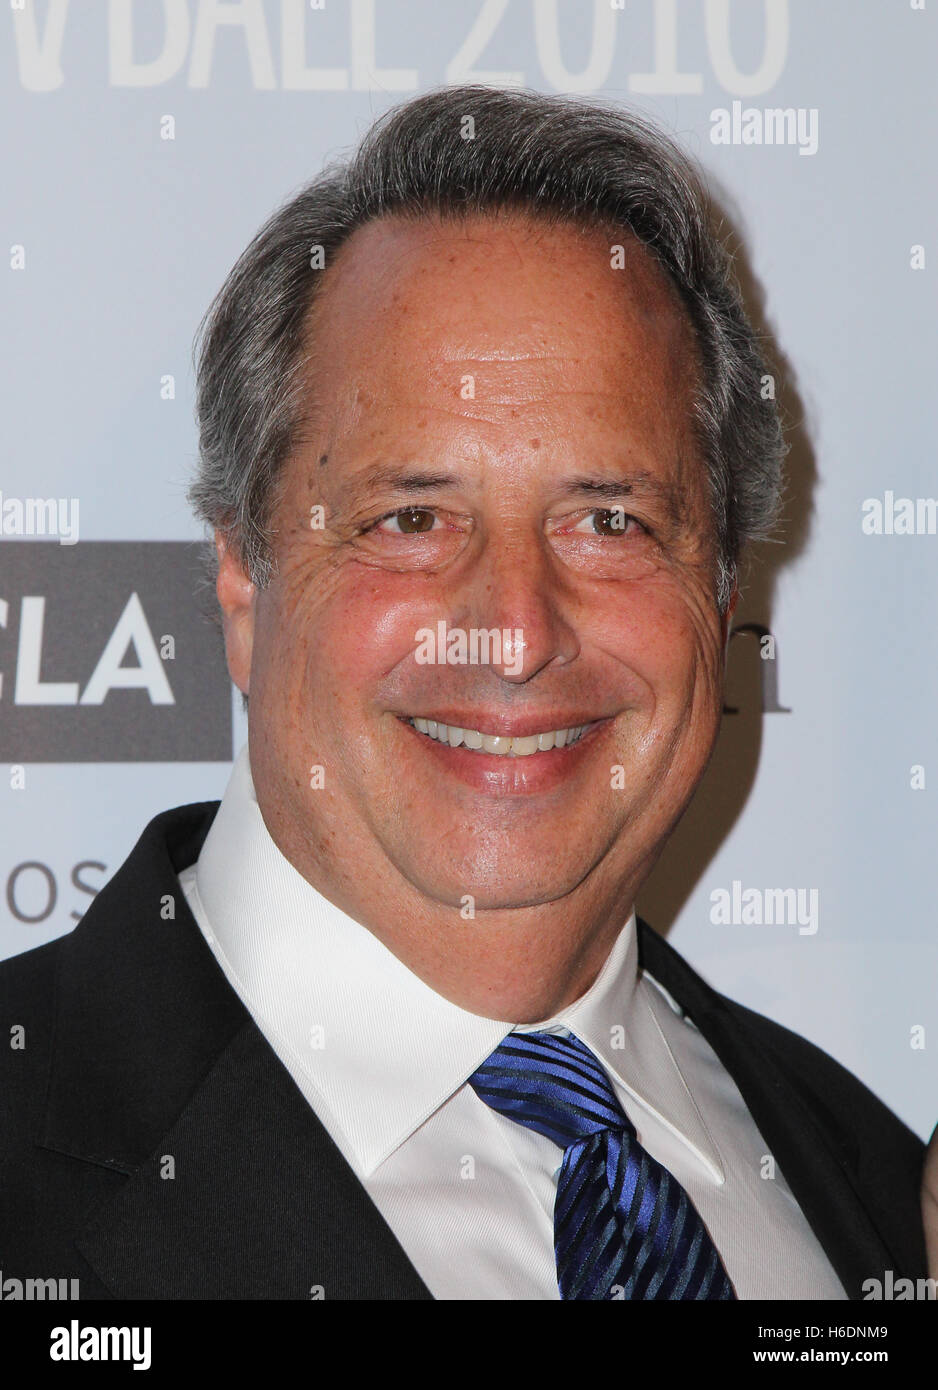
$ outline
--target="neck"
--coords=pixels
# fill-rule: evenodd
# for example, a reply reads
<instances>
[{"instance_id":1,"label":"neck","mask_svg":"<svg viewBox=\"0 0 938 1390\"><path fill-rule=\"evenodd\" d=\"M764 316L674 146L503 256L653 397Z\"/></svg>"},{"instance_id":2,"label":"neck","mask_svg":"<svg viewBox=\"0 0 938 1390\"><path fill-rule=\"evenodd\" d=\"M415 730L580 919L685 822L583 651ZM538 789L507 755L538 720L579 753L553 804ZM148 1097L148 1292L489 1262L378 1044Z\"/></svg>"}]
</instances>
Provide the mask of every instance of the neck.
<instances>
[{"instance_id":1,"label":"neck","mask_svg":"<svg viewBox=\"0 0 938 1390\"><path fill-rule=\"evenodd\" d=\"M441 996L469 1012L513 1023L538 1023L552 1017L584 995L597 978L619 934L632 913L635 895L645 872L624 873L611 862L603 860L568 893L555 900L534 904L477 909L435 901L405 879L384 859L363 872L364 857L352 853L337 859L333 853L311 853L308 841L300 842L275 814L264 821L280 852L319 893L374 934L402 963Z\"/></svg>"}]
</instances>

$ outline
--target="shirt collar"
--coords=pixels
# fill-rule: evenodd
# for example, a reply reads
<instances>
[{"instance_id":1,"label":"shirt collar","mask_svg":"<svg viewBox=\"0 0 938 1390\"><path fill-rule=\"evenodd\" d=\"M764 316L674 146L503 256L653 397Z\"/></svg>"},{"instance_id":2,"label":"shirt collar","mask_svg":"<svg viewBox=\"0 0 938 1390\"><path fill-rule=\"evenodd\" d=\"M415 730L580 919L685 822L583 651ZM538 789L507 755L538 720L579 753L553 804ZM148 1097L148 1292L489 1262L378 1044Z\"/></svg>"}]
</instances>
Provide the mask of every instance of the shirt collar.
<instances>
[{"instance_id":1,"label":"shirt collar","mask_svg":"<svg viewBox=\"0 0 938 1390\"><path fill-rule=\"evenodd\" d=\"M226 792L204 844L196 870L197 891L214 939L211 943L243 1001L282 1056L287 1051L341 1131L366 1177L465 1082L516 1025L471 1014L438 994L391 953L366 927L342 911L309 883L281 853L267 829L255 796L247 745L236 760ZM722 1165L662 1031L659 1008L684 1027L663 1001L656 1007L640 987L635 915L632 911L591 989L551 1019L525 1028L567 1028L589 1046L640 1107L656 1115L722 1179Z\"/></svg>"}]
</instances>

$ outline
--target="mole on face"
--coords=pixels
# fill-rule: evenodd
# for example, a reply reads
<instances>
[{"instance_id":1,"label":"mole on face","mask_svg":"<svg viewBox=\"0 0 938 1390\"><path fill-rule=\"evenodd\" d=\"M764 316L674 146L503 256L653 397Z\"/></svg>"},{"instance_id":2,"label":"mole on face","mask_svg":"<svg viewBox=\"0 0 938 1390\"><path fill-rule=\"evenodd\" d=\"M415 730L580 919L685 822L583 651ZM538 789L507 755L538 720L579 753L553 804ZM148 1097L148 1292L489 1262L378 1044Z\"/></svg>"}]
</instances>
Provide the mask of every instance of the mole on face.
<instances>
[{"instance_id":1,"label":"mole on face","mask_svg":"<svg viewBox=\"0 0 938 1390\"><path fill-rule=\"evenodd\" d=\"M326 465L328 461L328 453L323 453L319 459L319 464L321 467Z\"/></svg>"}]
</instances>

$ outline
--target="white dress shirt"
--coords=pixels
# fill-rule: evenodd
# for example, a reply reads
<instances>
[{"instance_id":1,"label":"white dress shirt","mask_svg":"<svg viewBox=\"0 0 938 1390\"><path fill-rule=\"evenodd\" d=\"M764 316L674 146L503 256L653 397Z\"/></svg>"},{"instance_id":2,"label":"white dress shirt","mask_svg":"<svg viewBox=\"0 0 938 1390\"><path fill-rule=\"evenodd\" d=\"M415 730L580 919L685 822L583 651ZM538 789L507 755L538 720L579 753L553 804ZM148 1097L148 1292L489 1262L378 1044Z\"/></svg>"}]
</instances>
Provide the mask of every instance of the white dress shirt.
<instances>
[{"instance_id":1,"label":"white dress shirt","mask_svg":"<svg viewBox=\"0 0 938 1390\"><path fill-rule=\"evenodd\" d=\"M405 966L367 929L313 888L278 850L257 805L246 746L237 759L225 794L196 864L178 875L187 901L223 972L366 1190L436 1299L558 1299L552 1215L562 1150L550 1141L489 1108L465 1081L516 1025L471 1014L439 995ZM704 1038L648 973L638 970L635 912L627 919L594 985L579 999L539 1025L519 1025L516 1031L570 1030L597 1054L643 1146L682 1183L711 1234L740 1299L844 1299L845 1293L778 1168L770 1178L771 1156L733 1081Z\"/></svg>"}]
</instances>

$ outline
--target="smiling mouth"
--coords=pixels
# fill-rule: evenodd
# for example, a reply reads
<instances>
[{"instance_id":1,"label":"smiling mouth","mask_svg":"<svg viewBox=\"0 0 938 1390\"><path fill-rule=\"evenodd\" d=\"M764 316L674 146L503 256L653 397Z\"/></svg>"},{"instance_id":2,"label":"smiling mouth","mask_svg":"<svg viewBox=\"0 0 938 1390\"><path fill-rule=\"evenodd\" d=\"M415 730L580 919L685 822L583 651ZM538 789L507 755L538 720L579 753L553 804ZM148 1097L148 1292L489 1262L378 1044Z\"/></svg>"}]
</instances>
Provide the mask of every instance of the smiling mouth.
<instances>
[{"instance_id":1,"label":"smiling mouth","mask_svg":"<svg viewBox=\"0 0 938 1390\"><path fill-rule=\"evenodd\" d=\"M479 730L451 725L429 718L399 716L426 737L452 748L462 747L468 750L490 755L520 758L572 746L604 720L598 720L571 727L549 730L521 737L486 734Z\"/></svg>"}]
</instances>

